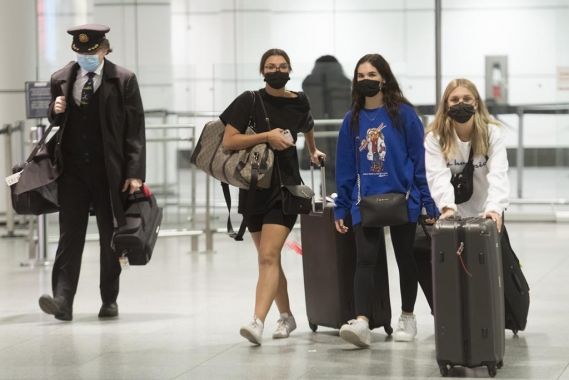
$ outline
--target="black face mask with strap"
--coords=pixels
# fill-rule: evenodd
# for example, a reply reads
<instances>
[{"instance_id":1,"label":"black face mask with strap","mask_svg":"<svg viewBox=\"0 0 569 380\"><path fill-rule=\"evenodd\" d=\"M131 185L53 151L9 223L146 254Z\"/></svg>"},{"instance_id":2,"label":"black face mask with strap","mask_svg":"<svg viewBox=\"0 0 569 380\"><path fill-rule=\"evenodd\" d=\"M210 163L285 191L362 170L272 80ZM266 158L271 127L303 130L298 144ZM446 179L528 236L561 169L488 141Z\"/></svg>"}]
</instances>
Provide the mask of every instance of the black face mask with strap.
<instances>
[{"instance_id":1,"label":"black face mask with strap","mask_svg":"<svg viewBox=\"0 0 569 380\"><path fill-rule=\"evenodd\" d=\"M373 97L381 91L383 87L381 82L375 80L365 79L356 82L354 86L355 91L359 94L366 97Z\"/></svg>"},{"instance_id":2,"label":"black face mask with strap","mask_svg":"<svg viewBox=\"0 0 569 380\"><path fill-rule=\"evenodd\" d=\"M286 84L290 79L290 77L288 73L279 71L274 71L276 72L270 72L265 74L264 81L269 84L269 86L273 88L274 89L279 89L284 88Z\"/></svg>"},{"instance_id":3,"label":"black face mask with strap","mask_svg":"<svg viewBox=\"0 0 569 380\"><path fill-rule=\"evenodd\" d=\"M450 118L459 123L466 123L475 113L475 109L473 105L468 104L461 102L450 107L447 113Z\"/></svg>"}]
</instances>

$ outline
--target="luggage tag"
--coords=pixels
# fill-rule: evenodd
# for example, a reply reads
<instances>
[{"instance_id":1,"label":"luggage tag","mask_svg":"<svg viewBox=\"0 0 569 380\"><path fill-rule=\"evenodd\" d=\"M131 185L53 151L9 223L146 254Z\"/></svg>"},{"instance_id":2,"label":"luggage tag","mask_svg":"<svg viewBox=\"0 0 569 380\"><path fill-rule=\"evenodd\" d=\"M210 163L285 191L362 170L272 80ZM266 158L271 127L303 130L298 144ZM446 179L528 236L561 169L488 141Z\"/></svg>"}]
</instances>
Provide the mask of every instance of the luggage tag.
<instances>
[{"instance_id":1,"label":"luggage tag","mask_svg":"<svg viewBox=\"0 0 569 380\"><path fill-rule=\"evenodd\" d=\"M23 170L4 178L8 186L11 186L19 182L19 180L23 171Z\"/></svg>"},{"instance_id":2,"label":"luggage tag","mask_svg":"<svg viewBox=\"0 0 569 380\"><path fill-rule=\"evenodd\" d=\"M121 270L128 270L130 266L128 257L126 255L126 251L122 253L123 254L119 257L119 261L121 268Z\"/></svg>"}]
</instances>

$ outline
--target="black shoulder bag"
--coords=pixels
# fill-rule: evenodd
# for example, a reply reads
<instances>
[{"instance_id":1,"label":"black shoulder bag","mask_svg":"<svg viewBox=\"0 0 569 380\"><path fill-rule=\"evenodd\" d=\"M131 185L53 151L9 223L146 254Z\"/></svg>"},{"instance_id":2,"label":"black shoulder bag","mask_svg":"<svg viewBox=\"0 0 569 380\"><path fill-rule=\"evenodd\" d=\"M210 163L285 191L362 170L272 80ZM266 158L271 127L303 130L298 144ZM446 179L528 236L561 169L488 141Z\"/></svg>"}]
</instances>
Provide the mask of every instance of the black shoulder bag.
<instances>
[{"instance_id":1,"label":"black shoulder bag","mask_svg":"<svg viewBox=\"0 0 569 380\"><path fill-rule=\"evenodd\" d=\"M463 203L467 201L471 198L473 191L473 176L474 172L473 157L473 150L471 145L468 161L463 169L460 173L453 174L451 179L451 183L454 188L455 204L459 204Z\"/></svg>"},{"instance_id":2,"label":"black shoulder bag","mask_svg":"<svg viewBox=\"0 0 569 380\"><path fill-rule=\"evenodd\" d=\"M361 223L363 227L379 227L399 225L408 223L407 204L407 200L411 191L409 190L405 193L386 193L367 196L362 198L361 195L361 182L359 168L359 152L357 148L359 139L357 135L354 142L356 143L356 166L358 193L358 204L361 216Z\"/></svg>"}]
</instances>

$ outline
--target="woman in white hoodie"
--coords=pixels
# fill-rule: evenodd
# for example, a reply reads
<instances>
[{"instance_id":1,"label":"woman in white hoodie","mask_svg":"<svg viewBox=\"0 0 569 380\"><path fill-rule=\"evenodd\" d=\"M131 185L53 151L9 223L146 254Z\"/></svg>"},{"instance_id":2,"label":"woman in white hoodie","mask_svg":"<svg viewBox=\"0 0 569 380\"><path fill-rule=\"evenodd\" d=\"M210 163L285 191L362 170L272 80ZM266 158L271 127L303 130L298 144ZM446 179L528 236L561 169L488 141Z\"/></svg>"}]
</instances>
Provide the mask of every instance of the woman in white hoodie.
<instances>
[{"instance_id":1,"label":"woman in white hoodie","mask_svg":"<svg viewBox=\"0 0 569 380\"><path fill-rule=\"evenodd\" d=\"M454 79L448 84L438 108L434 121L429 125L425 140L426 157L425 162L427 179L431 195L441 213L440 218L446 218L455 214L461 217L481 216L493 219L496 223L499 232L502 227L502 214L509 203L509 193L508 164L502 128L490 115L474 84L466 79ZM461 173L469 160L472 148L473 180L473 191L469 199L463 200L455 199L455 190L451 181L453 175Z\"/></svg>"}]
</instances>

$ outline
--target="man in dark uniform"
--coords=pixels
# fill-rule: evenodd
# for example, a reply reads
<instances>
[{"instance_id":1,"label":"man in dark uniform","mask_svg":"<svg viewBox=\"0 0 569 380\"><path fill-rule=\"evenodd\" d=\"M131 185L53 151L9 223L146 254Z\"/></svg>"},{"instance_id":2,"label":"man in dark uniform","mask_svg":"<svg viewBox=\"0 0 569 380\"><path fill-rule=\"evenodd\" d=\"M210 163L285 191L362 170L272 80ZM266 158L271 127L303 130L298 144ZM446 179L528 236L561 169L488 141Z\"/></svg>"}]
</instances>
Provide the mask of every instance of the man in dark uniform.
<instances>
[{"instance_id":1,"label":"man in dark uniform","mask_svg":"<svg viewBox=\"0 0 569 380\"><path fill-rule=\"evenodd\" d=\"M52 101L49 114L50 120L60 126L60 130L50 143L51 150L57 163L63 170L58 182L60 238L52 273L52 295L42 295L39 300L40 307L45 313L54 315L59 320L72 320L72 308L78 282L88 220L90 210L95 212L99 232L100 248L100 288L102 303L98 318L118 317L117 297L119 290L120 263L111 245L114 228L125 224L124 205L127 195L139 189L145 179L145 134L144 113L136 76L131 72L108 61L105 57L111 50L109 42L104 36L111 29L105 25L89 24L72 28L66 31L74 37L71 47L77 54L77 62L71 62L51 76Z\"/></svg>"}]
</instances>

